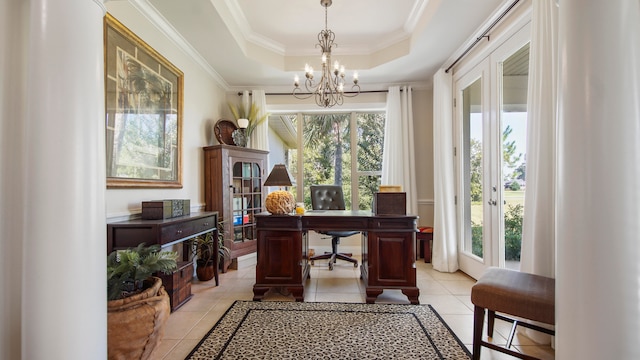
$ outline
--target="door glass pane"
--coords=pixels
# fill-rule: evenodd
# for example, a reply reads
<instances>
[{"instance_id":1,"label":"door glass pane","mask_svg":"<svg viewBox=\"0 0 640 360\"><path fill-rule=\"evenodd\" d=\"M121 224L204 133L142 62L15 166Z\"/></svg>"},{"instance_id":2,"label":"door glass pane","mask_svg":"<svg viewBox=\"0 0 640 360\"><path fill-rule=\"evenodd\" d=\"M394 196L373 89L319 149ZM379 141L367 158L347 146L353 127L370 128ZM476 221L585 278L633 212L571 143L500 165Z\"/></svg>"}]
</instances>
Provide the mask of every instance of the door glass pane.
<instances>
[{"instance_id":1,"label":"door glass pane","mask_svg":"<svg viewBox=\"0 0 640 360\"><path fill-rule=\"evenodd\" d=\"M503 62L502 88L500 92L502 94L501 105L502 161L503 195L504 255L505 267L517 270L520 268L521 243L525 193L526 149L528 73L529 61L529 44L526 44Z\"/></svg>"},{"instance_id":2,"label":"door glass pane","mask_svg":"<svg viewBox=\"0 0 640 360\"><path fill-rule=\"evenodd\" d=\"M483 162L483 124L481 100L482 79L478 79L462 91L462 101L464 148L465 170L464 174L465 178L465 237L464 250L479 257L483 257Z\"/></svg>"}]
</instances>

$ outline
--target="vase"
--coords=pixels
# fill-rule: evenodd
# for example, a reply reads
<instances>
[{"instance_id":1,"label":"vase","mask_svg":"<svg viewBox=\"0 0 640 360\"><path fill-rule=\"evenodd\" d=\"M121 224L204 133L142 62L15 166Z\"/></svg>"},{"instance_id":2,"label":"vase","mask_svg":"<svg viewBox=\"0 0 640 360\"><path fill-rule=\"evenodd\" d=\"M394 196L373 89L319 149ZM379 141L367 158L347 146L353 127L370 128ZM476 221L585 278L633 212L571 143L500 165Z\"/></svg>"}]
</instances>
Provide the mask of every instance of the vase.
<instances>
[{"instance_id":1,"label":"vase","mask_svg":"<svg viewBox=\"0 0 640 360\"><path fill-rule=\"evenodd\" d=\"M207 281L211 280L214 276L215 275L215 271L213 261L209 261L206 265L199 262L198 263L196 269L196 273L198 280L203 281Z\"/></svg>"},{"instance_id":2,"label":"vase","mask_svg":"<svg viewBox=\"0 0 640 360\"><path fill-rule=\"evenodd\" d=\"M108 359L112 360L129 359L152 359L154 349L159 345L164 333L164 327L171 311L169 297L163 286L161 278L151 277L145 281L146 289L140 293L121 299L108 301Z\"/></svg>"},{"instance_id":3,"label":"vase","mask_svg":"<svg viewBox=\"0 0 640 360\"><path fill-rule=\"evenodd\" d=\"M240 147L246 147L248 142L248 140L244 129L236 129L238 130L234 130L232 134L232 138L235 144Z\"/></svg>"}]
</instances>

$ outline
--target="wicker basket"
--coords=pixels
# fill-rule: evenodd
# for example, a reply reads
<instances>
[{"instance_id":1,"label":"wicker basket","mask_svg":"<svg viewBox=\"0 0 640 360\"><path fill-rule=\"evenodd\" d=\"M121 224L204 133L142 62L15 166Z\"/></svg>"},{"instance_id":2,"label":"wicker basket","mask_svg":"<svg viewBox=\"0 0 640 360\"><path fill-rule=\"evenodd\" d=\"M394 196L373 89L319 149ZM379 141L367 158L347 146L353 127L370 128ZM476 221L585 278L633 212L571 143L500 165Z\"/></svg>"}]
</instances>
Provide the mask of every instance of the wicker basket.
<instances>
[{"instance_id":1,"label":"wicker basket","mask_svg":"<svg viewBox=\"0 0 640 360\"><path fill-rule=\"evenodd\" d=\"M161 341L164 331L164 326L170 314L170 300L162 284L162 280L157 277L150 277L144 284L148 282L152 285L141 293L122 299L108 301L108 359L150 359L153 351Z\"/></svg>"}]
</instances>

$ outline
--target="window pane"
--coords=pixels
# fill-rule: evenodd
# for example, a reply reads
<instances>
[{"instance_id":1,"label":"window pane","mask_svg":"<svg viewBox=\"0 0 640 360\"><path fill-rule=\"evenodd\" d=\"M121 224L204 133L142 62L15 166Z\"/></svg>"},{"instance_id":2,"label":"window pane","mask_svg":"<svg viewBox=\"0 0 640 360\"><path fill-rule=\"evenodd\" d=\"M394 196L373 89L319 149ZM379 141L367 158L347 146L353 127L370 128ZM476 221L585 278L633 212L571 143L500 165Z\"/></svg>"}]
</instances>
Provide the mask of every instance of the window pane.
<instances>
[{"instance_id":1,"label":"window pane","mask_svg":"<svg viewBox=\"0 0 640 360\"><path fill-rule=\"evenodd\" d=\"M345 193L345 201L347 209L351 209L351 168L349 114L315 114L313 115L304 115L303 130L304 146L303 150L304 166L304 200L306 208L311 208L309 186L315 184L335 184L342 185Z\"/></svg>"},{"instance_id":2,"label":"window pane","mask_svg":"<svg viewBox=\"0 0 640 360\"><path fill-rule=\"evenodd\" d=\"M371 210L372 208L373 194L378 191L379 187L381 183L381 175L369 175L367 176L359 176L359 182L358 186L359 196L359 203L358 208L361 210Z\"/></svg>"},{"instance_id":3,"label":"window pane","mask_svg":"<svg viewBox=\"0 0 640 360\"><path fill-rule=\"evenodd\" d=\"M382 171L382 158L384 138L385 115L381 113L365 113L357 115L357 127L358 134L357 139L358 143L357 162L359 171Z\"/></svg>"},{"instance_id":4,"label":"window pane","mask_svg":"<svg viewBox=\"0 0 640 360\"><path fill-rule=\"evenodd\" d=\"M463 90L463 126L465 147L464 151L465 163L465 181L466 185L465 192L465 241L464 246L465 250L479 257L483 256L483 156L483 121L481 105L481 79L479 79Z\"/></svg>"},{"instance_id":5,"label":"window pane","mask_svg":"<svg viewBox=\"0 0 640 360\"><path fill-rule=\"evenodd\" d=\"M505 266L515 270L519 270L520 264L522 233L522 227L524 211L526 160L527 99L529 54L529 44L526 44L503 62L501 111L502 151L502 169L504 206L503 210L504 242L504 254Z\"/></svg>"}]
</instances>

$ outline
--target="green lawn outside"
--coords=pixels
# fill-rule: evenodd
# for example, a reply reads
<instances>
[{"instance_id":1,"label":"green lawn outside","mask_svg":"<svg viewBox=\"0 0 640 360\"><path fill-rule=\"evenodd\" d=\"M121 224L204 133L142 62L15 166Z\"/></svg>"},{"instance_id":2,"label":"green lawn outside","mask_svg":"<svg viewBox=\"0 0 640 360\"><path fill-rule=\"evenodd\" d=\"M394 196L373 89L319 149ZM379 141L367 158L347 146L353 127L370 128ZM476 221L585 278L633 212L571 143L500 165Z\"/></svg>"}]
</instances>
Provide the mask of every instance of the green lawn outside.
<instances>
[{"instance_id":1,"label":"green lawn outside","mask_svg":"<svg viewBox=\"0 0 640 360\"><path fill-rule=\"evenodd\" d=\"M524 190L513 191L511 190L504 190L504 199L507 205L515 205L520 204L524 205ZM480 202L473 202L471 205L471 219L473 223L478 224L482 224L483 207Z\"/></svg>"}]
</instances>

